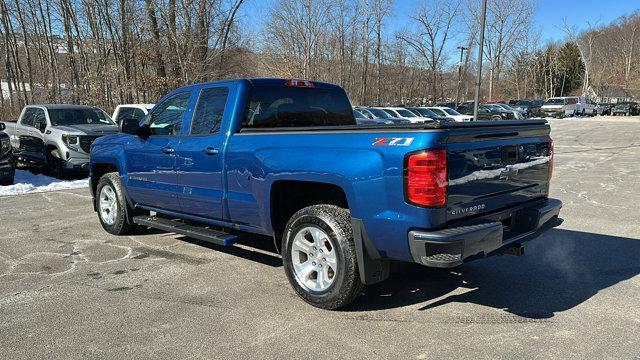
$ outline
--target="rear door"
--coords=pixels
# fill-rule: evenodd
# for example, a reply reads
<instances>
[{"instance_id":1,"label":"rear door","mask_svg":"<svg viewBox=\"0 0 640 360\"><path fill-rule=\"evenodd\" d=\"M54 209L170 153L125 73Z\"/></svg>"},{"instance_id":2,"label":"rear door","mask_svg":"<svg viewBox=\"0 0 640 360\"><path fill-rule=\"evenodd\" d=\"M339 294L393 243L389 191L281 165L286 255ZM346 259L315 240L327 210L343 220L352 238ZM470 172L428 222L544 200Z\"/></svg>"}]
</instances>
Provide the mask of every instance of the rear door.
<instances>
[{"instance_id":1,"label":"rear door","mask_svg":"<svg viewBox=\"0 0 640 360\"><path fill-rule=\"evenodd\" d=\"M224 197L223 179L224 167L224 146L226 139L226 133L222 128L223 124L228 124L233 104L228 98L233 89L233 84L222 86L207 87L200 89L198 98L190 124L189 135L181 139L177 152L177 173L179 201L182 212L212 219L224 219L223 201Z\"/></svg>"},{"instance_id":2,"label":"rear door","mask_svg":"<svg viewBox=\"0 0 640 360\"><path fill-rule=\"evenodd\" d=\"M177 193L176 152L182 133L182 125L187 114L192 94L192 90L185 90L171 95L161 102L145 119L145 123L149 125L151 134L148 138L134 137L126 143L125 155L128 175L127 186L128 193L133 200L143 205L173 211L180 211Z\"/></svg>"},{"instance_id":3,"label":"rear door","mask_svg":"<svg viewBox=\"0 0 640 360\"><path fill-rule=\"evenodd\" d=\"M528 201L547 196L550 170L551 150L550 130L548 125L525 125L514 127L486 127L462 129L451 129L446 143L448 176L447 195L447 220L452 220L509 207Z\"/></svg>"}]
</instances>

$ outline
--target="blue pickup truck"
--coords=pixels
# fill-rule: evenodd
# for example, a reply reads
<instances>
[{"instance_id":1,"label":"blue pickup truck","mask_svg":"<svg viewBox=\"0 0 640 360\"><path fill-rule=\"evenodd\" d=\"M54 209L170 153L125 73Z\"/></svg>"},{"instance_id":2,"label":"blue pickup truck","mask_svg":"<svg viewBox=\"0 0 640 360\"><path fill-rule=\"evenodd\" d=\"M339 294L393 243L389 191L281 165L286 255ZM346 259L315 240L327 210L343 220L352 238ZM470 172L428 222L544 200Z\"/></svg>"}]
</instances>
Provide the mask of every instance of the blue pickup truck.
<instances>
[{"instance_id":1,"label":"blue pickup truck","mask_svg":"<svg viewBox=\"0 0 640 360\"><path fill-rule=\"evenodd\" d=\"M547 197L553 164L553 147L548 124L543 120L484 122L430 122L419 124L357 125L347 94L337 85L300 80L272 79L242 79L194 85L177 89L163 97L143 120L124 120L121 134L101 137L92 144L90 160L91 184L95 210L104 229L113 234L124 234L139 226L161 229L226 246L234 244L243 233L269 235L282 256L285 272L293 288L307 303L330 310L350 303L360 294L363 285L377 283L388 278L390 261L414 262L432 267L450 268L470 260L502 253L523 254L522 243L559 224L560 201Z\"/></svg>"}]
</instances>

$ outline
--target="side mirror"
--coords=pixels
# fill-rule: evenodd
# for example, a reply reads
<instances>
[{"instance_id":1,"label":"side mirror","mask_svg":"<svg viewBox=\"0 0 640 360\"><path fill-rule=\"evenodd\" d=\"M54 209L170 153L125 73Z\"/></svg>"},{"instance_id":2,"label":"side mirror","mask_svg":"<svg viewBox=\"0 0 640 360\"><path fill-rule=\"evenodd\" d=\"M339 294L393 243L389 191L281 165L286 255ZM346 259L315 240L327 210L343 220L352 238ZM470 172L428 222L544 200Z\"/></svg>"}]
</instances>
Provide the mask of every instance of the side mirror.
<instances>
[{"instance_id":1,"label":"side mirror","mask_svg":"<svg viewBox=\"0 0 640 360\"><path fill-rule=\"evenodd\" d=\"M0 123L0 131L4 131L6 129L6 125L4 123Z\"/></svg>"},{"instance_id":2,"label":"side mirror","mask_svg":"<svg viewBox=\"0 0 640 360\"><path fill-rule=\"evenodd\" d=\"M44 133L46 129L46 122L41 121L37 121L34 123L34 127L40 131L42 133Z\"/></svg>"},{"instance_id":3,"label":"side mirror","mask_svg":"<svg viewBox=\"0 0 640 360\"><path fill-rule=\"evenodd\" d=\"M140 124L141 119L131 118L127 118L122 121L121 126L121 132L124 133L138 136L142 138L146 138L150 135L149 126L145 124Z\"/></svg>"},{"instance_id":4,"label":"side mirror","mask_svg":"<svg viewBox=\"0 0 640 360\"><path fill-rule=\"evenodd\" d=\"M141 126L140 127L139 119L133 118L126 118L124 119L123 119L120 125L121 125L121 132L129 134L136 135Z\"/></svg>"}]
</instances>

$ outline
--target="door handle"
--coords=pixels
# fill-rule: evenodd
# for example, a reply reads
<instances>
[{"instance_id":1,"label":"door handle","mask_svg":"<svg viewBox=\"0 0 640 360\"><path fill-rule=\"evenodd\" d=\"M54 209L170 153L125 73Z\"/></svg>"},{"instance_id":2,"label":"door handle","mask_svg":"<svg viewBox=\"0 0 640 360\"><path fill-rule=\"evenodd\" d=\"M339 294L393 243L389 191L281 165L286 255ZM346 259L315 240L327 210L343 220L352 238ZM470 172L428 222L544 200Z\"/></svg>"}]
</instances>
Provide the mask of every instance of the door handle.
<instances>
[{"instance_id":1,"label":"door handle","mask_svg":"<svg viewBox=\"0 0 640 360\"><path fill-rule=\"evenodd\" d=\"M209 147L209 148L204 149L203 152L206 155L215 155L219 153L219 150L214 148Z\"/></svg>"},{"instance_id":2,"label":"door handle","mask_svg":"<svg viewBox=\"0 0 640 360\"><path fill-rule=\"evenodd\" d=\"M161 151L165 154L173 154L175 151L175 149L169 146L166 146L161 149Z\"/></svg>"}]
</instances>

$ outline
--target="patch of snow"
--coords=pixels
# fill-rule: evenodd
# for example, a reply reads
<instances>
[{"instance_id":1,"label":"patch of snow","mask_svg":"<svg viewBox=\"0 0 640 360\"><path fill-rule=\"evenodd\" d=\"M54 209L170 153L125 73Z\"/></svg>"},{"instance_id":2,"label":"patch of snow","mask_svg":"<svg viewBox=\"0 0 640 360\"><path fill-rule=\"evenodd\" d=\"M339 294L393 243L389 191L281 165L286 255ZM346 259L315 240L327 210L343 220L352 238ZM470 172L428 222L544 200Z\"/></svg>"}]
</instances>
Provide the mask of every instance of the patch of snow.
<instances>
[{"instance_id":1,"label":"patch of snow","mask_svg":"<svg viewBox=\"0 0 640 360\"><path fill-rule=\"evenodd\" d=\"M73 180L62 180L44 175L40 174L36 174L23 170L16 170L15 176L14 185L4 186L0 186L0 196L21 195L19 194L33 193L72 189L85 188L89 187L89 179Z\"/></svg>"}]
</instances>

